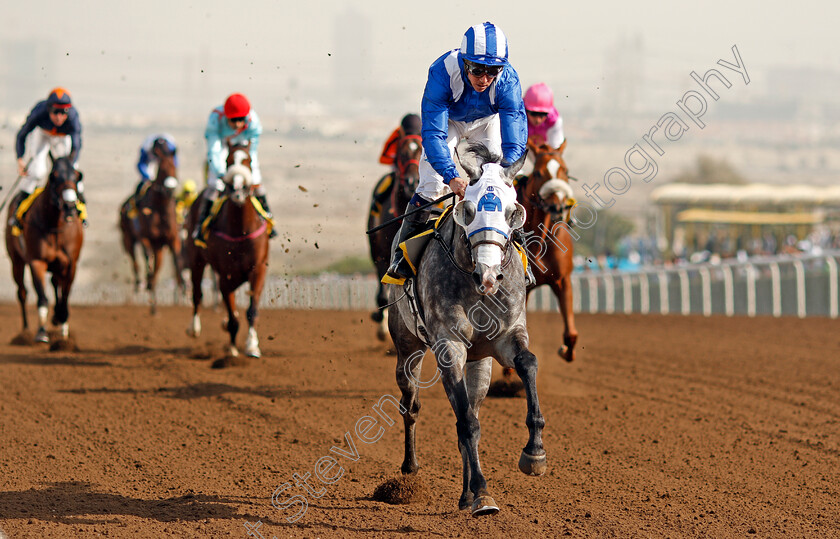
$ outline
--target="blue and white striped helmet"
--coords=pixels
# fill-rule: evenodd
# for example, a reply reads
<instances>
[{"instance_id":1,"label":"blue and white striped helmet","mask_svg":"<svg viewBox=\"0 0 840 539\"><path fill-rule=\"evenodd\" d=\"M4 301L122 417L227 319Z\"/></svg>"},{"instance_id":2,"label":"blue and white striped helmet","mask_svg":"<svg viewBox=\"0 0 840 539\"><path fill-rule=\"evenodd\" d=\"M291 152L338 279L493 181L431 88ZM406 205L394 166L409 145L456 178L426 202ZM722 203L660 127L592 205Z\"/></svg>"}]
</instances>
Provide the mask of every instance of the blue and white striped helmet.
<instances>
[{"instance_id":1,"label":"blue and white striped helmet","mask_svg":"<svg viewBox=\"0 0 840 539\"><path fill-rule=\"evenodd\" d=\"M463 36L460 52L464 58L472 62L487 65L506 65L508 61L508 41L502 30L492 23L487 22L470 27Z\"/></svg>"}]
</instances>

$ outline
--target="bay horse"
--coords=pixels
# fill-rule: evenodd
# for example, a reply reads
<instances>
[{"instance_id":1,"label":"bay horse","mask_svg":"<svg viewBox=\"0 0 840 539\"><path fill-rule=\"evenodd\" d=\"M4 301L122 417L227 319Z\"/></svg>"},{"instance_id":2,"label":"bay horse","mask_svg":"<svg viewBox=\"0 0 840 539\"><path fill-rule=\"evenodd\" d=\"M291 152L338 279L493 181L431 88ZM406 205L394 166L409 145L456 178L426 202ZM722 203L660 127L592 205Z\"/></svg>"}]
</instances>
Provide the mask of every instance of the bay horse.
<instances>
[{"instance_id":1,"label":"bay horse","mask_svg":"<svg viewBox=\"0 0 840 539\"><path fill-rule=\"evenodd\" d=\"M529 338L526 326L526 282L523 260L510 239L512 230L521 227L525 218L524 208L517 202L512 180L524 162L524 156L506 170L500 165L501 157L492 155L483 145L474 145L468 150L477 157L475 166L460 160L470 179L464 199L455 205L452 218L437 226L417 269L417 275L401 288L390 284L389 330L397 352L396 378L402 394L400 404L405 430L405 454L401 469L403 474L417 473L415 429L420 407L418 396L420 387L429 387L440 377L456 418L457 436L463 464L463 487L459 502L459 509L470 508L473 516L497 513L499 509L489 492L479 463L478 442L481 434L478 413L490 385L492 357L505 367L515 368L525 385L529 436L519 460L519 470L529 475L542 475L546 469L546 456L541 437L544 424L536 389L537 358L528 348ZM432 381L420 381L422 358L429 347L436 356L438 373Z\"/></svg>"},{"instance_id":2,"label":"bay horse","mask_svg":"<svg viewBox=\"0 0 840 539\"><path fill-rule=\"evenodd\" d=\"M22 228L19 236L14 236L7 220L5 235L6 247L11 260L13 277L17 286L17 296L20 305L24 332L28 330L26 307L27 292L24 281L25 267L29 267L33 284L38 300L38 330L34 340L47 343L51 340L46 329L48 311L48 301L45 291L45 280L47 272L51 273L51 281L55 294L55 304L51 321L53 326L60 326L60 340L51 344L58 345L69 338L69 297L84 238L83 228L76 204L78 200L77 183L82 180L82 174L74 168L71 157L62 157L55 159L50 155L52 166L46 186L32 201L31 205L21 219Z\"/></svg>"},{"instance_id":3,"label":"bay horse","mask_svg":"<svg viewBox=\"0 0 840 539\"><path fill-rule=\"evenodd\" d=\"M236 337L239 327L235 303L235 290L247 281L250 287L250 303L246 313L249 328L244 350L247 356L260 358L259 340L255 326L258 315L258 307L267 271L269 256L268 222L258 209L259 205L254 196L256 186L251 183L251 160L249 152L250 144L232 144L228 141L227 169L224 178L225 190L214 205L209 224L205 224L206 230L206 247L202 249L190 235L186 243L187 255L191 272L193 305L194 309L192 323L187 334L197 338L201 332L199 309L202 299L202 282L205 267L209 264L217 276L219 288L227 311L227 318L223 325L230 335L229 355L236 358L239 354L236 344ZM193 204L187 218L187 230L193 230L197 221L200 204Z\"/></svg>"},{"instance_id":4,"label":"bay horse","mask_svg":"<svg viewBox=\"0 0 840 539\"><path fill-rule=\"evenodd\" d=\"M368 220L368 230L403 213L419 183L419 165L422 152L422 138L418 135L404 135L398 140L395 162L396 171L392 173L393 177L390 195L383 201L377 216L372 212ZM400 227L400 222L398 221L368 235L370 254L376 269L379 282L377 294L377 310L370 316L378 324L377 337L384 341L387 334L387 311L383 308L388 305L387 291L381 280L389 266L392 252L391 247ZM376 198L377 191L387 179L387 174L377 185L371 197Z\"/></svg>"},{"instance_id":5,"label":"bay horse","mask_svg":"<svg viewBox=\"0 0 840 539\"><path fill-rule=\"evenodd\" d=\"M168 248L172 257L177 285L176 300L186 294L186 286L182 273L181 250L182 246L177 214L175 192L178 185L175 152L164 145L156 148L159 159L157 174L154 180L150 181L147 188L141 196L137 197L133 195L122 204L120 211L120 226L124 249L131 259L135 283L135 293L140 289L140 277L135 252L137 243L141 245L145 262L146 288L149 294L150 313L155 315L157 305L156 286L157 278L163 262L163 249ZM136 219L130 216L132 201L137 213Z\"/></svg>"},{"instance_id":6,"label":"bay horse","mask_svg":"<svg viewBox=\"0 0 840 539\"><path fill-rule=\"evenodd\" d=\"M557 353L568 362L574 361L578 333L575 326L573 307L573 293L571 281L574 248L569 226L569 212L574 203L573 192L569 184L568 169L562 155L566 143L556 149L544 144L538 145L529 140L529 150L535 158L533 171L524 183L520 182L517 191L518 202L525 207L527 216L524 228L526 235L524 246L528 252L536 282L528 290L529 295L537 286L548 285L556 296L564 324L563 345ZM536 255L530 248L537 244L539 251Z\"/></svg>"}]
</instances>

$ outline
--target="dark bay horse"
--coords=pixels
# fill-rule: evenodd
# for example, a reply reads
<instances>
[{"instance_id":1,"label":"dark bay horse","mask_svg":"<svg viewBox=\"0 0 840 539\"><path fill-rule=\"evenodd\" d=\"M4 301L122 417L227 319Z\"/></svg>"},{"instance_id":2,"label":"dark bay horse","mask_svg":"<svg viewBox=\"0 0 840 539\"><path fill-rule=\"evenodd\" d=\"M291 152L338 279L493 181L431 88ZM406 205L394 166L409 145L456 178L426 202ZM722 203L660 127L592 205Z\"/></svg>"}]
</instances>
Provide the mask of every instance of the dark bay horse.
<instances>
[{"instance_id":1,"label":"dark bay horse","mask_svg":"<svg viewBox=\"0 0 840 539\"><path fill-rule=\"evenodd\" d=\"M181 251L181 242L176 207L175 191L178 185L174 152L164 146L158 149L159 162L156 178L150 182L144 193L138 199L132 195L120 208L120 224L123 246L131 259L135 282L135 291L139 291L140 279L135 252L136 245L140 242L145 260L146 288L149 293L149 298L151 313L155 314L157 305L156 286L157 278L163 262L163 249L168 247L172 257L177 285L176 298L186 294L186 286L182 274ZM132 205L136 208L136 218L131 217Z\"/></svg>"},{"instance_id":2,"label":"dark bay horse","mask_svg":"<svg viewBox=\"0 0 840 539\"><path fill-rule=\"evenodd\" d=\"M454 219L448 219L438 228L419 264L417 276L404 287L390 285L389 330L397 352L397 381L402 393L400 404L405 426L405 455L401 470L403 474L415 473L419 468L416 457L415 429L420 407L418 397L419 387L430 387L440 377L456 417L457 436L463 463L463 488L459 503L460 510L470 508L473 516L497 513L499 509L489 492L479 463L478 442L481 434L478 413L490 385L492 357L503 366L515 368L524 383L527 396L527 423L529 438L519 459L519 470L530 475L542 475L546 469L546 456L541 437L544 422L536 390L537 358L529 351L525 304L526 288L522 259L510 240L512 230L522 226L525 218L524 209L517 202L512 180L524 161L524 156L507 170L500 166L500 157L492 155L481 145L469 149L478 157L475 168L461 161L471 181L464 198L453 209ZM431 381L420 381L423 355L431 347L437 359L438 373ZM417 319L409 302L412 296L416 298L423 316Z\"/></svg>"},{"instance_id":3,"label":"dark bay horse","mask_svg":"<svg viewBox=\"0 0 840 539\"><path fill-rule=\"evenodd\" d=\"M250 304L246 314L249 328L244 350L247 356L260 358L259 340L255 326L258 315L258 307L267 271L269 256L268 222L257 208L259 204L253 195L256 186L251 183L249 144L232 145L228 143L227 171L224 177L226 191L215 204L206 233L206 248L199 247L191 237L186 241L187 257L191 271L194 314L188 333L196 338L201 333L199 310L202 299L202 283L205 266L209 264L218 277L219 288L227 311L226 329L230 336L229 356L237 357L236 338L239 327L235 303L235 290L247 281L250 287ZM193 204L187 219L187 230L192 230L198 218L199 204Z\"/></svg>"},{"instance_id":4,"label":"dark bay horse","mask_svg":"<svg viewBox=\"0 0 840 539\"><path fill-rule=\"evenodd\" d=\"M419 165L422 152L422 138L418 135L403 135L398 142L395 164L397 170L393 174L390 196L384 199L377 215L371 214L368 221L368 230L403 213L419 182ZM396 222L368 235L370 253L380 280L386 273L390 263L391 253L391 246L400 226L400 222ZM387 310L382 309L388 304L386 287L380 282L378 287L377 300L378 310L372 314L372 319L378 323L377 337L381 340L385 340L387 333ZM376 200L376 192L387 179L387 175L377 185L372 196Z\"/></svg>"},{"instance_id":5,"label":"dark bay horse","mask_svg":"<svg viewBox=\"0 0 840 539\"><path fill-rule=\"evenodd\" d=\"M24 279L25 267L29 266L33 283L38 299L38 315L39 325L35 340L39 342L50 342L46 329L48 310L48 301L45 291L46 272L50 272L55 295L55 305L51 324L60 327L60 335L63 341L69 337L69 311L68 300L83 242L84 235L76 204L78 199L77 184L82 178L82 174L74 168L70 157L62 157L54 160L47 184L33 201L21 220L22 230L20 236L13 236L11 228L7 223L5 237L7 250L12 262L12 272L17 288L18 301L20 305L24 332L29 330L25 304L27 295Z\"/></svg>"},{"instance_id":6,"label":"dark bay horse","mask_svg":"<svg viewBox=\"0 0 840 539\"><path fill-rule=\"evenodd\" d=\"M562 155L566 143L558 149L545 145L538 146L529 142L529 150L535 155L534 171L517 190L518 200L526 209L527 217L524 229L529 234L524 245L528 252L536 283L528 292L539 286L548 285L556 296L564 324L563 345L557 352L567 361L573 361L578 333L574 323L572 279L574 248L569 226L569 212L574 203L573 192L568 182L568 169Z\"/></svg>"}]
</instances>

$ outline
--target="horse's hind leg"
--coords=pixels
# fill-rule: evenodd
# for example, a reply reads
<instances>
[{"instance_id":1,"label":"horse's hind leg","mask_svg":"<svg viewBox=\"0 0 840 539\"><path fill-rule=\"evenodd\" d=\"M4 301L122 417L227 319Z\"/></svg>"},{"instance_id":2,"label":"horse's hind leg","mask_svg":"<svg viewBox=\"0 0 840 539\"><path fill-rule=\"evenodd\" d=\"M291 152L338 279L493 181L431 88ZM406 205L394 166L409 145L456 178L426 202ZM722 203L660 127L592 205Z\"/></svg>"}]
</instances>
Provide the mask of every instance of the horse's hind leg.
<instances>
[{"instance_id":1,"label":"horse's hind leg","mask_svg":"<svg viewBox=\"0 0 840 539\"><path fill-rule=\"evenodd\" d=\"M179 304L183 298L186 298L186 285L182 271L182 261L181 252L183 248L179 238L176 236L174 241L168 245L169 247L173 262L177 287L175 294L174 303Z\"/></svg>"},{"instance_id":2,"label":"horse's hind leg","mask_svg":"<svg viewBox=\"0 0 840 539\"><path fill-rule=\"evenodd\" d=\"M30 264L30 271L37 298L38 317L39 325L35 338L37 342L49 343L49 339L46 328L48 313L48 300L45 291L45 280L47 268L46 262L39 260L33 260Z\"/></svg>"},{"instance_id":3,"label":"horse's hind leg","mask_svg":"<svg viewBox=\"0 0 840 539\"><path fill-rule=\"evenodd\" d=\"M465 375L470 404L477 417L482 403L487 394L490 384L493 358L488 357L481 360L469 362L465 365ZM462 455L463 467L463 483L462 494L459 500L459 509L463 510L471 507L475 499L469 488L469 483L471 478L470 465L466 448L459 442L459 449Z\"/></svg>"},{"instance_id":4,"label":"horse's hind leg","mask_svg":"<svg viewBox=\"0 0 840 539\"><path fill-rule=\"evenodd\" d=\"M378 323L377 333L377 337L380 341L384 341L387 339L388 331L388 311L386 307L388 304L388 296L384 284L380 282L378 286L377 301L378 309L371 316L374 321Z\"/></svg>"},{"instance_id":5,"label":"horse's hind leg","mask_svg":"<svg viewBox=\"0 0 840 539\"><path fill-rule=\"evenodd\" d=\"M578 337L578 333L575 326L573 307L573 291L571 282L571 278L567 275L556 282L549 283L557 298L564 324L564 331L563 335L564 345L558 350L558 354L568 362L574 361L575 355L574 351Z\"/></svg>"}]
</instances>

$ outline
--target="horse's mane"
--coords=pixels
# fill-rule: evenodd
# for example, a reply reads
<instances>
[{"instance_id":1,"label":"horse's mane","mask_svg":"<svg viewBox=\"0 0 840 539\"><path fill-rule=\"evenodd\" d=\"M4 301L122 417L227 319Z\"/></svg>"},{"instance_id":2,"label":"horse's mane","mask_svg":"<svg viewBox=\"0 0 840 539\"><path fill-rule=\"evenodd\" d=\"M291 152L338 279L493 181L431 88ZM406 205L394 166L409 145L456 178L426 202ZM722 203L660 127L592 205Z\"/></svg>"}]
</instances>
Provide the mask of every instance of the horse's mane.
<instances>
[{"instance_id":1,"label":"horse's mane","mask_svg":"<svg viewBox=\"0 0 840 539\"><path fill-rule=\"evenodd\" d=\"M501 163L502 157L490 151L487 147L480 143L471 143L467 149L467 154L472 154L484 163Z\"/></svg>"}]
</instances>

